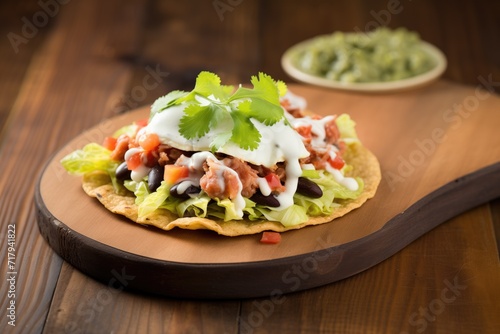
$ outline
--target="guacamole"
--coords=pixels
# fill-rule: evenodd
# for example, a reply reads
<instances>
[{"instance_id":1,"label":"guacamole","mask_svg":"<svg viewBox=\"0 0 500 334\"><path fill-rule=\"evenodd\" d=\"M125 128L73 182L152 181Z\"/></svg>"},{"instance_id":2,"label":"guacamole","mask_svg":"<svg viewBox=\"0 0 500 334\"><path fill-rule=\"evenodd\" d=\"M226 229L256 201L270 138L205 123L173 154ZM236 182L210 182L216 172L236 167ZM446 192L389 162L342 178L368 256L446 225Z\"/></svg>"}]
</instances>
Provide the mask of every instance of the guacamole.
<instances>
[{"instance_id":1,"label":"guacamole","mask_svg":"<svg viewBox=\"0 0 500 334\"><path fill-rule=\"evenodd\" d=\"M383 82L399 80L412 77L421 74L430 70L436 65L434 60L421 46L422 41L417 33L400 28L394 30L384 27L380 27L370 32L353 32L347 33L339 32L314 38L307 48L297 54L295 60L296 67L306 73L335 81L348 83Z\"/></svg>"}]
</instances>

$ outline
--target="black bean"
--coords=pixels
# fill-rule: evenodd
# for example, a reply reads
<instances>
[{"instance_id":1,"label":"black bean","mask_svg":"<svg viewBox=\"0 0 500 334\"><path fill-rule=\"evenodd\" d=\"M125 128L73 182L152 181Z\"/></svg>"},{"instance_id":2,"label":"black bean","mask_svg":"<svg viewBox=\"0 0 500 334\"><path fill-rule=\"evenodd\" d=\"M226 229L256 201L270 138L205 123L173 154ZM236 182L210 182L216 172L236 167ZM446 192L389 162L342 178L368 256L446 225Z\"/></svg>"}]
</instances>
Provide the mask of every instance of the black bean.
<instances>
[{"instance_id":1,"label":"black bean","mask_svg":"<svg viewBox=\"0 0 500 334\"><path fill-rule=\"evenodd\" d=\"M150 192L155 192L160 185L164 178L164 166L158 165L157 165L151 169L148 175L148 188Z\"/></svg>"},{"instance_id":2,"label":"black bean","mask_svg":"<svg viewBox=\"0 0 500 334\"><path fill-rule=\"evenodd\" d=\"M322 190L321 189L317 184L312 181L308 179L303 177L299 177L298 184L296 192L302 195L313 198L320 198L323 194Z\"/></svg>"},{"instance_id":3,"label":"black bean","mask_svg":"<svg viewBox=\"0 0 500 334\"><path fill-rule=\"evenodd\" d=\"M170 190L170 194L175 197L183 199L188 199L191 197L188 195L195 195L200 193L201 192L201 188L197 187L198 186L191 185L188 187L186 189L183 193L178 193L178 187L180 183L176 183L178 184L173 185Z\"/></svg>"},{"instance_id":4,"label":"black bean","mask_svg":"<svg viewBox=\"0 0 500 334\"><path fill-rule=\"evenodd\" d=\"M271 195L273 194L267 196L263 195L260 191L257 191L250 199L256 203L262 205L270 207L279 207L280 203L275 196Z\"/></svg>"},{"instance_id":5,"label":"black bean","mask_svg":"<svg viewBox=\"0 0 500 334\"><path fill-rule=\"evenodd\" d=\"M127 164L128 163L124 162L117 167L115 173L117 180L122 182L126 180L130 180L131 178L131 171L128 169Z\"/></svg>"}]
</instances>

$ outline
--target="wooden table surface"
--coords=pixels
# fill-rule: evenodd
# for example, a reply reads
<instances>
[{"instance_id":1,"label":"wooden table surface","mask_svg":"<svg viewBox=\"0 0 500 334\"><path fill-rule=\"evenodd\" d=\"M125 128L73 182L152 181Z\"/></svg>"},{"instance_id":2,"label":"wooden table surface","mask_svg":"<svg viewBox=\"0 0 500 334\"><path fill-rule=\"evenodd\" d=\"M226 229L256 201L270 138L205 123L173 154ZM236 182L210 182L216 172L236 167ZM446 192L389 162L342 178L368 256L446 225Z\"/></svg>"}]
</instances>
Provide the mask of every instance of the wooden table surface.
<instances>
[{"instance_id":1,"label":"wooden table surface","mask_svg":"<svg viewBox=\"0 0 500 334\"><path fill-rule=\"evenodd\" d=\"M255 1L251 0L179 1L142 0L124 1L31 0L0 2L0 208L2 268L0 333L373 333L495 333L500 327L500 271L498 250L500 231L500 201L496 200L469 211L443 224L377 266L345 280L319 288L287 295L271 302L270 298L219 301L201 300L179 300L127 292L96 281L80 273L56 255L39 234L33 202L34 186L45 161L69 140L104 119L149 103L172 89L190 89L199 70L210 70L219 74L226 83L248 82L250 76L262 71L278 79L293 82L280 68L280 56L291 45L313 36L337 30L367 30L383 24L393 27L403 26L419 32L423 39L437 46L447 55L449 64L442 79L500 92L500 1L432 1L428 0L348 1ZM126 284L126 271L116 277Z\"/></svg>"}]
</instances>

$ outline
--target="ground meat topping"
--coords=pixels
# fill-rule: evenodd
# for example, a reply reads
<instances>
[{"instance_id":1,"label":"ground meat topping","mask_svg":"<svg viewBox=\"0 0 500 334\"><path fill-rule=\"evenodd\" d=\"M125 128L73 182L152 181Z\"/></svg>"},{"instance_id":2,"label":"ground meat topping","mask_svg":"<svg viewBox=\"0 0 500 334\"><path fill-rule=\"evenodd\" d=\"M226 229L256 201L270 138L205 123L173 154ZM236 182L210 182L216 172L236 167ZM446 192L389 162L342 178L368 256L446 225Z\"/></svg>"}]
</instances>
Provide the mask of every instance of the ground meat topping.
<instances>
[{"instance_id":1,"label":"ground meat topping","mask_svg":"<svg viewBox=\"0 0 500 334\"><path fill-rule=\"evenodd\" d=\"M227 157L222 160L224 165L232 169L237 173L242 184L242 196L249 198L255 193L258 187L258 183L257 179L258 177L257 172L253 169L246 163L240 159Z\"/></svg>"},{"instance_id":2,"label":"ground meat topping","mask_svg":"<svg viewBox=\"0 0 500 334\"><path fill-rule=\"evenodd\" d=\"M203 167L205 173L200 180L200 187L209 197L223 199L227 198L232 199L236 198L240 192L240 184L238 174L221 164L209 158L204 162Z\"/></svg>"},{"instance_id":3,"label":"ground meat topping","mask_svg":"<svg viewBox=\"0 0 500 334\"><path fill-rule=\"evenodd\" d=\"M111 156L111 159L118 161L123 161L126 151L129 149L130 137L126 135L121 135L117 138L117 142L115 148L112 152L110 156Z\"/></svg>"}]
</instances>

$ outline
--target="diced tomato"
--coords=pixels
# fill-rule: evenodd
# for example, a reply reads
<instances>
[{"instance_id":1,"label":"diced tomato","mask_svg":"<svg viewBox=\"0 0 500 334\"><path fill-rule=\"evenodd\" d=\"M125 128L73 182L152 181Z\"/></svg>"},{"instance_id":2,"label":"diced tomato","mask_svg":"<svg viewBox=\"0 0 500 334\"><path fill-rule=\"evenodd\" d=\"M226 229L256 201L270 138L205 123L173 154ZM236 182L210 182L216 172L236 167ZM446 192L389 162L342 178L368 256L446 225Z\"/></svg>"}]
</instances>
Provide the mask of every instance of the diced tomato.
<instances>
[{"instance_id":1,"label":"diced tomato","mask_svg":"<svg viewBox=\"0 0 500 334\"><path fill-rule=\"evenodd\" d=\"M117 139L113 137L105 137L104 141L102 146L111 151L113 151L115 148L117 143Z\"/></svg>"},{"instance_id":2,"label":"diced tomato","mask_svg":"<svg viewBox=\"0 0 500 334\"><path fill-rule=\"evenodd\" d=\"M126 162L127 164L127 168L130 170L134 170L138 168L141 164L141 154L142 153L138 152L129 157Z\"/></svg>"},{"instance_id":3,"label":"diced tomato","mask_svg":"<svg viewBox=\"0 0 500 334\"><path fill-rule=\"evenodd\" d=\"M144 136L140 136L139 141L139 145L146 151L151 151L158 147L160 144L160 140L157 134L153 133L148 133L150 134L145 134Z\"/></svg>"},{"instance_id":4,"label":"diced tomato","mask_svg":"<svg viewBox=\"0 0 500 334\"><path fill-rule=\"evenodd\" d=\"M289 100L287 99L281 99L280 102L281 106L287 110L289 110L291 106L291 104Z\"/></svg>"},{"instance_id":5,"label":"diced tomato","mask_svg":"<svg viewBox=\"0 0 500 334\"><path fill-rule=\"evenodd\" d=\"M189 168L185 166L171 165L165 165L164 175L164 179L167 183L172 185L185 178L189 177Z\"/></svg>"},{"instance_id":6,"label":"diced tomato","mask_svg":"<svg viewBox=\"0 0 500 334\"><path fill-rule=\"evenodd\" d=\"M143 120L139 120L134 123L140 128L145 127L148 123L148 119L141 119Z\"/></svg>"},{"instance_id":7,"label":"diced tomato","mask_svg":"<svg viewBox=\"0 0 500 334\"><path fill-rule=\"evenodd\" d=\"M276 244L280 243L281 239L281 234L277 232L265 231L264 231L261 238L260 242L266 244Z\"/></svg>"},{"instance_id":8,"label":"diced tomato","mask_svg":"<svg viewBox=\"0 0 500 334\"><path fill-rule=\"evenodd\" d=\"M268 184L272 191L273 191L282 187L279 177L274 173L270 173L266 175L265 178L268 183Z\"/></svg>"},{"instance_id":9,"label":"diced tomato","mask_svg":"<svg viewBox=\"0 0 500 334\"><path fill-rule=\"evenodd\" d=\"M116 140L115 148L113 150L110 156L112 160L119 161L123 161L126 151L129 149L130 139L128 135L122 134Z\"/></svg>"},{"instance_id":10,"label":"diced tomato","mask_svg":"<svg viewBox=\"0 0 500 334\"><path fill-rule=\"evenodd\" d=\"M309 125L305 125L297 127L296 130L303 138L307 139L311 139L312 135L311 133L312 129L312 125L310 123Z\"/></svg>"},{"instance_id":11,"label":"diced tomato","mask_svg":"<svg viewBox=\"0 0 500 334\"><path fill-rule=\"evenodd\" d=\"M336 155L334 159L329 158L328 161L331 166L336 169L340 170L345 164L344 160L338 155Z\"/></svg>"}]
</instances>

